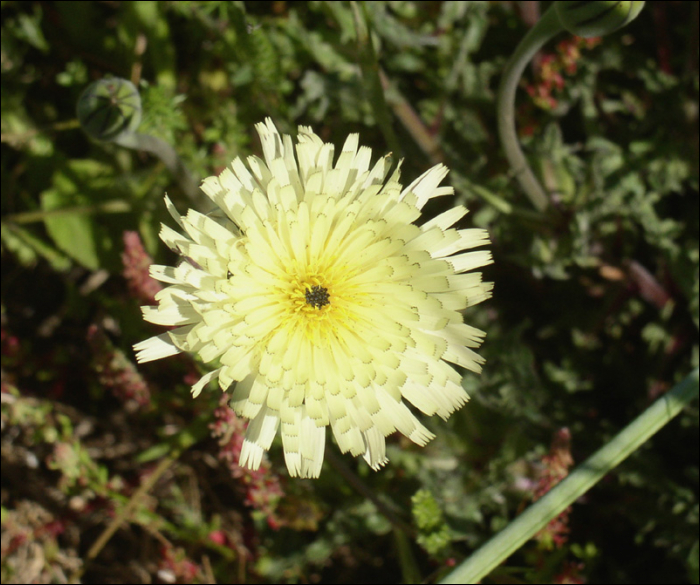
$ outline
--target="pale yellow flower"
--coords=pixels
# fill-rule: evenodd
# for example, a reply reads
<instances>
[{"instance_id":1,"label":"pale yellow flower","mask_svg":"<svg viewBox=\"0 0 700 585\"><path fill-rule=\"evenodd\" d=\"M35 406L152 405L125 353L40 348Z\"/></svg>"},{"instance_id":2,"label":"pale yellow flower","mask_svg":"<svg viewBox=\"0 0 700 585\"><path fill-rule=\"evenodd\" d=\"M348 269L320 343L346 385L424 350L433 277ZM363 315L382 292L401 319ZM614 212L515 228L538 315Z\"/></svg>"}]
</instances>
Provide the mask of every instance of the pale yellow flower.
<instances>
[{"instance_id":1,"label":"pale yellow flower","mask_svg":"<svg viewBox=\"0 0 700 585\"><path fill-rule=\"evenodd\" d=\"M170 285L155 296L159 306L142 308L146 321L178 328L135 345L140 363L185 351L219 365L192 387L194 397L215 377L224 391L233 385L231 408L249 421L239 463L255 470L280 428L287 467L292 476L318 477L323 463L326 427L330 426L340 451L362 456L374 470L386 463L385 437L397 431L422 446L433 437L407 406L408 402L425 414L446 418L469 399L454 364L478 373L483 360L471 349L479 346L485 333L463 322L461 311L489 297L492 285L470 270L491 263L490 251L465 251L489 243L486 230L451 228L468 210L457 206L418 226L414 224L429 199L454 193L451 187L438 186L448 172L444 164L433 167L404 189L399 182L399 168L386 180L389 162L383 157L370 169L371 149L358 146L358 135L349 135L334 166L334 146L323 142L309 127L300 127L295 145L290 136L280 136L270 118L257 126L265 158L247 157L247 167L239 157L220 176L206 178L201 188L223 212L221 220L191 210L182 218L166 196L166 205L186 236L163 225L161 239L186 259L176 267L152 266L151 276Z\"/></svg>"}]
</instances>

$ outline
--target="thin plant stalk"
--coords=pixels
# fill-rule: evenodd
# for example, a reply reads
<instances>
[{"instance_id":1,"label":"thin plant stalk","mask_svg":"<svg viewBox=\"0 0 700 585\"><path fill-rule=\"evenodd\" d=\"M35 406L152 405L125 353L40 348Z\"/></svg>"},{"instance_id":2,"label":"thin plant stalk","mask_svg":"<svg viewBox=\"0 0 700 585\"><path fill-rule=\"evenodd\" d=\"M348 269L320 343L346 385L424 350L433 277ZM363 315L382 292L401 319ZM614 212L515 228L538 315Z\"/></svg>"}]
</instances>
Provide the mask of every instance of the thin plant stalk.
<instances>
[{"instance_id":1,"label":"thin plant stalk","mask_svg":"<svg viewBox=\"0 0 700 585\"><path fill-rule=\"evenodd\" d=\"M660 398L609 442L575 469L570 475L493 537L443 579L440 583L446 584L465 583L470 584L479 582L555 518L670 421L688 404L699 395L699 373L697 368L681 382Z\"/></svg>"},{"instance_id":2,"label":"thin plant stalk","mask_svg":"<svg viewBox=\"0 0 700 585\"><path fill-rule=\"evenodd\" d=\"M193 204L199 209L203 209L212 206L201 191L186 166L173 147L164 141L156 137L136 132L128 132L118 137L113 141L122 147L149 152L158 158L174 176L180 187Z\"/></svg>"},{"instance_id":3,"label":"thin plant stalk","mask_svg":"<svg viewBox=\"0 0 700 585\"><path fill-rule=\"evenodd\" d=\"M520 146L515 126L515 97L519 81L526 66L545 43L558 33L564 30L553 7L550 7L523 39L507 64L502 77L497 99L497 112L499 137L507 158L516 178L536 209L544 212L549 202L544 189L530 168Z\"/></svg>"},{"instance_id":4,"label":"thin plant stalk","mask_svg":"<svg viewBox=\"0 0 700 585\"><path fill-rule=\"evenodd\" d=\"M125 507L117 513L108 526L100 535L87 552L86 559L89 561L93 560L101 551L120 527L126 522L130 520L131 515L143 498L177 459L180 453L176 452L162 460L154 471L143 483L133 495Z\"/></svg>"},{"instance_id":5,"label":"thin plant stalk","mask_svg":"<svg viewBox=\"0 0 700 585\"><path fill-rule=\"evenodd\" d=\"M394 154L401 154L401 149L392 125L392 120L380 76L379 66L367 21L366 9L364 5L360 6L358 2L354 1L350 3L353 14L357 39L361 72L368 99L373 111L375 118L387 144Z\"/></svg>"}]
</instances>

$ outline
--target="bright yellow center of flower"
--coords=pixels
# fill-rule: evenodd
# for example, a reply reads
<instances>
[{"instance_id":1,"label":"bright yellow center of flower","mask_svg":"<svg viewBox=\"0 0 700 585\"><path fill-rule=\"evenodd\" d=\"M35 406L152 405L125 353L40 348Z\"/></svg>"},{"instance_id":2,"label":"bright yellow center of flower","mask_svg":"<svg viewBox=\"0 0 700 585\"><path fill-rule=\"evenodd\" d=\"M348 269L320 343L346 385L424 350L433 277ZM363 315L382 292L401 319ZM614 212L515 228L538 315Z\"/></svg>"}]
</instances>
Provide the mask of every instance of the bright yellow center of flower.
<instances>
[{"instance_id":1,"label":"bright yellow center of flower","mask_svg":"<svg viewBox=\"0 0 700 585\"><path fill-rule=\"evenodd\" d=\"M282 295L284 309L280 324L284 327L300 328L303 332L306 338L315 343L324 343L323 339L335 329L348 326L351 319L348 309L348 301L356 302L356 295L348 294L353 287L347 286L347 275L341 276L331 267L318 268L312 265L301 268L298 265L289 270Z\"/></svg>"},{"instance_id":2,"label":"bright yellow center of flower","mask_svg":"<svg viewBox=\"0 0 700 585\"><path fill-rule=\"evenodd\" d=\"M288 291L289 289L288 297L290 305L288 312L289 317L292 314L301 316L305 319L318 321L326 319L332 310L329 286L325 278L318 274L312 274L308 275L299 275L291 276Z\"/></svg>"}]
</instances>

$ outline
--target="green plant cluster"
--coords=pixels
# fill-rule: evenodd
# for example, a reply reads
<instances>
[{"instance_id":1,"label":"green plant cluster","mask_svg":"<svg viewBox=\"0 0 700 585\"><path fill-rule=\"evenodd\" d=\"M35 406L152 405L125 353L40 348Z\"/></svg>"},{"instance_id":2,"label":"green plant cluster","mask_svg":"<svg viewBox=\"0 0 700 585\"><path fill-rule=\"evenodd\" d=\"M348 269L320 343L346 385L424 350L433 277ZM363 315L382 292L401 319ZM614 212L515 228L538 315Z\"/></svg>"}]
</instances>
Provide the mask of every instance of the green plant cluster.
<instances>
[{"instance_id":1,"label":"green plant cluster","mask_svg":"<svg viewBox=\"0 0 700 585\"><path fill-rule=\"evenodd\" d=\"M574 70L560 70L563 84L553 87L547 110L524 90L544 82L537 64L525 74L516 119L525 151L552 201L546 212L535 212L513 178L496 138L495 95L501 70L532 19L524 3L454 2L58 2L2 2L2 174L2 581L169 582L371 583L436 581L531 503L552 438L562 426L570 429L573 462L580 462L698 365L698 4L650 2L634 23L589 47L580 45ZM225 435L212 436L220 395L213 390L192 401L188 387L205 369L184 355L138 368L151 393L148 407L136 407L105 387L86 339L89 326L97 325L127 357L132 344L158 332L146 325L123 275L124 232L135 230L157 264L174 264L157 237L161 221L171 224L161 198L166 191L182 211L190 204L169 171L151 155L88 139L78 126L75 103L89 82L111 76L130 79L142 94L143 118L139 131L171 143L197 180L219 172L234 158L260 152L252 126L269 115L284 133L309 124L327 141L340 145L352 131L379 157L390 150L409 182L439 160L448 165L457 196L428 204L427 218L459 202L471 210L463 225L489 229L495 261L484 276L495 283L494 299L465 312L465 321L486 331L484 373L463 378L472 400L447 421L427 421L437 438L422 450L395 436L388 444L389 465L376 474L350 457L328 457L319 481L287 479L281 449L272 447L268 477L241 476L225 457ZM572 507L565 537L551 552L533 540L489 577L488 582L698 583L698 412L695 404ZM94 559L88 550L119 514L122 522ZM154 470L161 474L151 490L126 508ZM28 573L30 555L44 563L38 574ZM555 53L563 35L545 47L540 59ZM368 39L358 38L357 17L367 23ZM383 91L367 82L371 71L379 72ZM284 495L265 500L274 483ZM157 463L174 453L168 467Z\"/></svg>"},{"instance_id":2,"label":"green plant cluster","mask_svg":"<svg viewBox=\"0 0 700 585\"><path fill-rule=\"evenodd\" d=\"M429 555L436 556L450 544L451 538L450 531L438 503L428 490L421 489L412 496L412 512L415 523L420 532L415 541L424 548Z\"/></svg>"}]
</instances>

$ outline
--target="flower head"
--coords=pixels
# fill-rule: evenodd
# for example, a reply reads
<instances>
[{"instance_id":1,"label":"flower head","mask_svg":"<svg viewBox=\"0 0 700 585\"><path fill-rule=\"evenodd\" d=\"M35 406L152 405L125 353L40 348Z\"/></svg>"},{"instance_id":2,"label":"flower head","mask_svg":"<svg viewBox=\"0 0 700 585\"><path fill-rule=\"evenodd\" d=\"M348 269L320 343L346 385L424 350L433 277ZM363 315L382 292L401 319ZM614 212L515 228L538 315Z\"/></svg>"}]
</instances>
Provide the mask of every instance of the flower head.
<instances>
[{"instance_id":1,"label":"flower head","mask_svg":"<svg viewBox=\"0 0 700 585\"><path fill-rule=\"evenodd\" d=\"M218 367L192 387L194 397L215 377L223 391L234 385L230 407L249 421L239 463L256 470L280 428L287 467L292 476L318 477L323 463L326 426L330 426L340 451L362 456L374 470L386 463L385 437L397 430L421 446L433 437L407 406L408 402L425 414L446 418L468 400L455 365L477 372L483 360L474 351L486 334L464 323L460 311L489 297L492 283L483 283L480 273L466 272L492 262L489 251L464 251L489 243L485 230L452 228L468 211L459 205L420 225L414 225L428 199L453 193L452 187L439 187L448 170L442 164L431 168L406 188L401 187L398 167L387 181L388 156L370 168L371 149L358 146L358 135L350 135L334 165L334 146L323 142L309 127L300 127L296 146L289 135L280 136L270 118L257 125L265 158L247 157L247 167L239 157L217 177L206 178L201 188L223 212L220 220L191 210L182 218L166 196L166 205L185 236L163 225L161 239L186 259L176 267L151 266L151 276L170 285L155 296L159 305L142 307L146 321L177 328L135 345L140 363L187 351L198 354L204 362L217 361Z\"/></svg>"}]
</instances>

